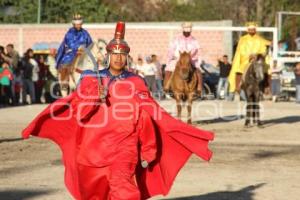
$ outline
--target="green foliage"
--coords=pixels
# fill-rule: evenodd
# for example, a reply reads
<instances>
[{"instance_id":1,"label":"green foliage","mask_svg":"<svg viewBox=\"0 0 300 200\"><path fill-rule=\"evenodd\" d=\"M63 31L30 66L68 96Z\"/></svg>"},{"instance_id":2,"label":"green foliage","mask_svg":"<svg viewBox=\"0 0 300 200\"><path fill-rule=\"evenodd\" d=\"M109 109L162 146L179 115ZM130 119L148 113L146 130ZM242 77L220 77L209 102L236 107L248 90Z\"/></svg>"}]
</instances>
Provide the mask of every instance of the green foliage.
<instances>
[{"instance_id":1,"label":"green foliage","mask_svg":"<svg viewBox=\"0 0 300 200\"><path fill-rule=\"evenodd\" d=\"M222 20L227 19L232 20L234 25L243 25L250 20L257 20L261 26L274 26L276 12L281 10L296 11L300 10L299 0L208 0L148 0L90 0L86 1L82 0L41 0L41 23L70 23L73 13L79 13L83 15L85 22L90 23L112 22L120 20L136 22L147 21L192 21L215 20ZM38 12L38 0L0 0L0 23L36 23ZM284 30L290 26L289 22L284 22Z\"/></svg>"}]
</instances>

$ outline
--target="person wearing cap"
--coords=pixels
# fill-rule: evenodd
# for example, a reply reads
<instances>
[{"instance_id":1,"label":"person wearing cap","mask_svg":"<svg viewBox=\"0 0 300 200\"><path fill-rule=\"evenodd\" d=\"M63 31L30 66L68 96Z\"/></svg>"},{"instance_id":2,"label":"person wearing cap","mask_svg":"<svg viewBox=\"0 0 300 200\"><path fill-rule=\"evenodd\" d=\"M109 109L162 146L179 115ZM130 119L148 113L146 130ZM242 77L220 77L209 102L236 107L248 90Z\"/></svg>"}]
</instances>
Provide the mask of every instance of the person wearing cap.
<instances>
[{"instance_id":1,"label":"person wearing cap","mask_svg":"<svg viewBox=\"0 0 300 200\"><path fill-rule=\"evenodd\" d=\"M61 84L61 88L63 96L66 96L68 88L69 76L72 70L72 64L78 53L80 53L82 47L88 47L91 43L92 45L92 39L90 35L86 30L82 28L83 20L82 16L78 14L75 14L72 21L73 27L70 28L66 34L63 41L60 46L57 52L56 59L56 68L58 69L59 73L59 80Z\"/></svg>"},{"instance_id":2,"label":"person wearing cap","mask_svg":"<svg viewBox=\"0 0 300 200\"><path fill-rule=\"evenodd\" d=\"M164 88L165 92L166 91L170 90L170 85L171 81L172 73L175 69L175 67L180 55L180 52L189 52L191 56L192 65L196 68L197 80L198 78L197 93L201 95L202 87L202 77L199 64L198 61L199 53L198 55L199 49L199 44L197 40L191 35L192 31L192 23L188 22L186 22L182 24L182 35L177 36L171 43L169 47L167 59L167 65L165 69Z\"/></svg>"},{"instance_id":3,"label":"person wearing cap","mask_svg":"<svg viewBox=\"0 0 300 200\"><path fill-rule=\"evenodd\" d=\"M190 126L179 120L175 119L160 107L152 97L143 79L139 76L126 70L128 56L131 49L124 39L125 31L125 22L117 22L114 39L110 41L106 48L108 64L107 68L98 71L84 70L81 79L76 90L67 97L59 99L47 108L22 131L23 138L27 138L31 135L50 139L59 145L63 153L63 162L65 166L65 182L68 189L76 200L118 200L122 199L131 200L146 199L159 194L167 195L176 176L193 152L205 160L209 160L213 154L208 148L208 142L213 139L213 133Z\"/></svg>"},{"instance_id":4,"label":"person wearing cap","mask_svg":"<svg viewBox=\"0 0 300 200\"><path fill-rule=\"evenodd\" d=\"M252 56L256 54L261 54L265 55L267 50L267 46L271 44L271 42L265 39L256 32L257 26L258 25L254 22L251 22L247 23L247 34L241 37L239 40L233 61L231 70L228 78L229 82L229 92L232 94L236 93L234 92L240 93L240 86L243 73L245 73Z\"/></svg>"}]
</instances>

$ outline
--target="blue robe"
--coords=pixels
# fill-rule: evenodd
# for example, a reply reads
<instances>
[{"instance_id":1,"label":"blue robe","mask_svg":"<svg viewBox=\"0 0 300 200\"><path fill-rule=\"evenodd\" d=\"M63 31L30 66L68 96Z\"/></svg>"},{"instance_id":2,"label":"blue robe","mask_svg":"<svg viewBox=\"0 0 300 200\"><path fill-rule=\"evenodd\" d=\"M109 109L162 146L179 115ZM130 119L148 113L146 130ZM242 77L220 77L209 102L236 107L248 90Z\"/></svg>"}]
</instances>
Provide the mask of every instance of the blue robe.
<instances>
[{"instance_id":1,"label":"blue robe","mask_svg":"<svg viewBox=\"0 0 300 200\"><path fill-rule=\"evenodd\" d=\"M59 48L56 57L57 68L60 68L62 64L63 65L71 64L76 56L78 48L83 45L83 46L88 47L92 42L92 40L89 34L85 29L77 30L73 27L68 30L68 31L65 36L64 39Z\"/></svg>"}]
</instances>

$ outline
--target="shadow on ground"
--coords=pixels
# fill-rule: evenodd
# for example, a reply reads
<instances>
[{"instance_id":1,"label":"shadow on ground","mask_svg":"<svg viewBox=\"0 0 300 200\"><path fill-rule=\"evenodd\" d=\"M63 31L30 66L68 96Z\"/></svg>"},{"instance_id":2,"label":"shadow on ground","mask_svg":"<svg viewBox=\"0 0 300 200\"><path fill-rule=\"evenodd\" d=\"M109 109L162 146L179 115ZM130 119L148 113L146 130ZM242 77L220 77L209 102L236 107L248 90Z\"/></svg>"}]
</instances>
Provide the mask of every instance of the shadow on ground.
<instances>
[{"instance_id":1,"label":"shadow on ground","mask_svg":"<svg viewBox=\"0 0 300 200\"><path fill-rule=\"evenodd\" d=\"M198 120L193 122L194 124L198 124L213 123L219 123L228 122L237 121L242 119L245 117L242 115L228 115L230 116L225 116L217 118L206 120Z\"/></svg>"},{"instance_id":2,"label":"shadow on ground","mask_svg":"<svg viewBox=\"0 0 300 200\"><path fill-rule=\"evenodd\" d=\"M300 122L300 116L289 116L285 117L279 118L267 120L263 120L263 124L265 128L266 127L279 124L291 124L295 123Z\"/></svg>"},{"instance_id":3,"label":"shadow on ground","mask_svg":"<svg viewBox=\"0 0 300 200\"><path fill-rule=\"evenodd\" d=\"M215 192L197 196L182 197L176 198L170 198L167 200L254 200L255 190L265 185L265 183L260 183L262 184L253 185L243 188L237 191L223 191Z\"/></svg>"},{"instance_id":4,"label":"shadow on ground","mask_svg":"<svg viewBox=\"0 0 300 200\"><path fill-rule=\"evenodd\" d=\"M0 143L9 142L14 142L19 141L24 139L22 138L6 138L8 139L4 138L2 139L0 139Z\"/></svg>"},{"instance_id":5,"label":"shadow on ground","mask_svg":"<svg viewBox=\"0 0 300 200\"><path fill-rule=\"evenodd\" d=\"M267 159L277 157L281 157L289 155L291 156L294 155L299 155L300 151L300 147L298 146L294 147L291 147L287 149L279 151L275 149L273 150L265 150L257 152L253 154L253 158L258 159ZM287 158L289 158L288 156Z\"/></svg>"},{"instance_id":6,"label":"shadow on ground","mask_svg":"<svg viewBox=\"0 0 300 200\"><path fill-rule=\"evenodd\" d=\"M0 199L7 200L27 200L34 197L45 195L49 194L54 192L54 190L0 190Z\"/></svg>"},{"instance_id":7,"label":"shadow on ground","mask_svg":"<svg viewBox=\"0 0 300 200\"><path fill-rule=\"evenodd\" d=\"M2 176L10 176L26 172L30 171L34 171L34 170L43 168L48 167L51 165L55 166L59 166L62 165L62 161L60 159L54 160L50 161L37 163L32 164L19 166L15 166L7 168L0 169L0 180ZM2 200L1 197L0 200Z\"/></svg>"}]
</instances>

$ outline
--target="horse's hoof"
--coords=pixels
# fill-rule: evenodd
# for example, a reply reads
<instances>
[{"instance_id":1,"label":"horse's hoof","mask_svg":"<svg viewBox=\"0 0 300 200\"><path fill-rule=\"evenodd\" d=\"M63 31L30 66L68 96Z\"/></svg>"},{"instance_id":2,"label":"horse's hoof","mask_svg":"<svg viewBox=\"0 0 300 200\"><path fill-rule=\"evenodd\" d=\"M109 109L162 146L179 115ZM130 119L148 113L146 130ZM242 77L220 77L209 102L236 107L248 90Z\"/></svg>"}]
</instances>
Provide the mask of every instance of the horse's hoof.
<instances>
[{"instance_id":1,"label":"horse's hoof","mask_svg":"<svg viewBox=\"0 0 300 200\"><path fill-rule=\"evenodd\" d=\"M170 89L168 88L163 88L163 91L166 93L170 93Z\"/></svg>"},{"instance_id":2,"label":"horse's hoof","mask_svg":"<svg viewBox=\"0 0 300 200\"><path fill-rule=\"evenodd\" d=\"M257 122L257 127L262 128L264 127L262 122Z\"/></svg>"},{"instance_id":3,"label":"horse's hoof","mask_svg":"<svg viewBox=\"0 0 300 200\"><path fill-rule=\"evenodd\" d=\"M196 93L197 96L200 97L202 96L202 90L197 90Z\"/></svg>"},{"instance_id":4,"label":"horse's hoof","mask_svg":"<svg viewBox=\"0 0 300 200\"><path fill-rule=\"evenodd\" d=\"M244 128L250 128L251 127L250 123L246 123L245 125L244 123Z\"/></svg>"}]
</instances>

